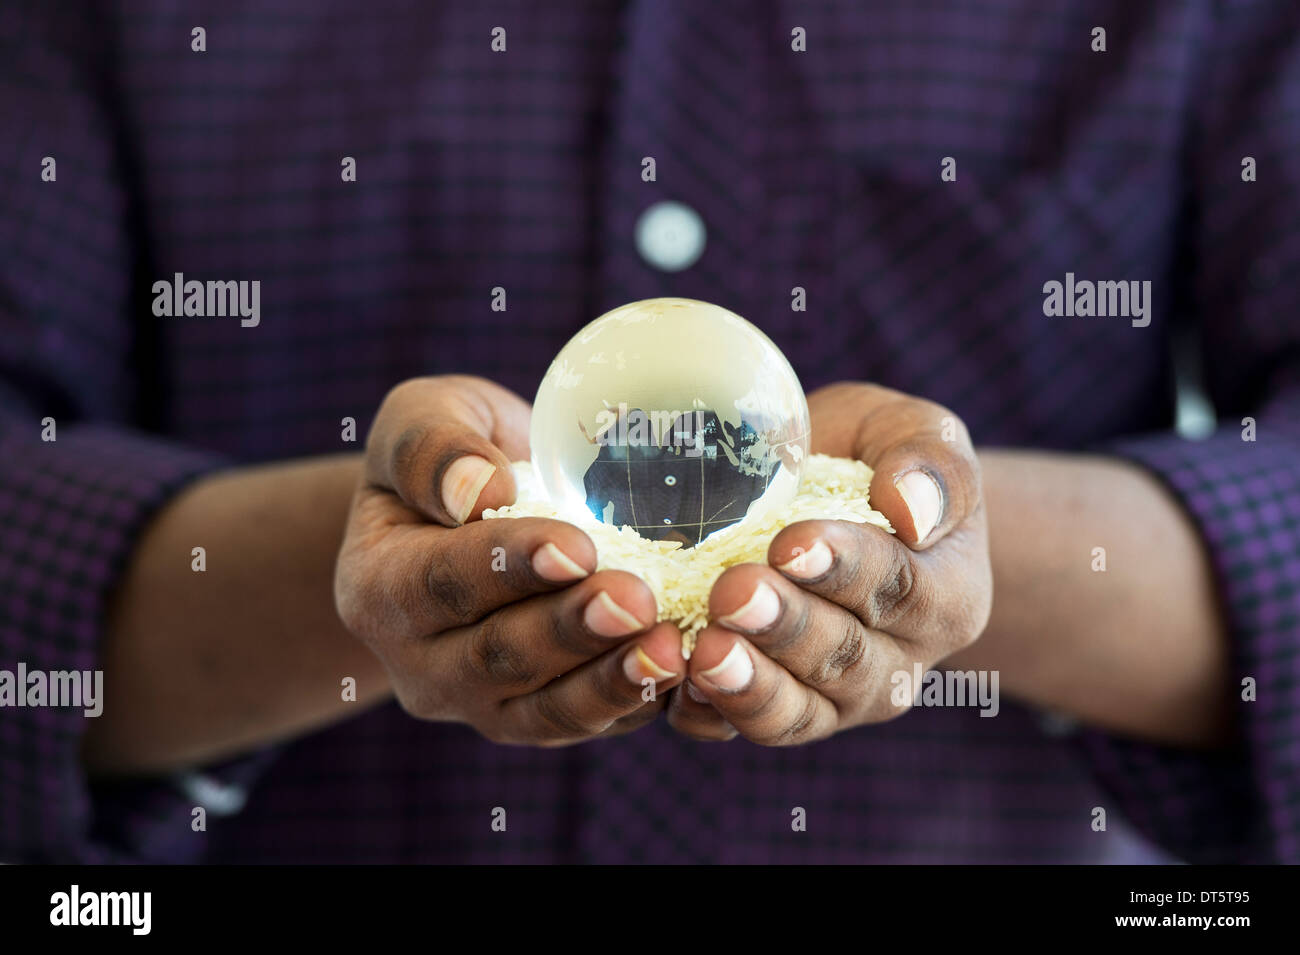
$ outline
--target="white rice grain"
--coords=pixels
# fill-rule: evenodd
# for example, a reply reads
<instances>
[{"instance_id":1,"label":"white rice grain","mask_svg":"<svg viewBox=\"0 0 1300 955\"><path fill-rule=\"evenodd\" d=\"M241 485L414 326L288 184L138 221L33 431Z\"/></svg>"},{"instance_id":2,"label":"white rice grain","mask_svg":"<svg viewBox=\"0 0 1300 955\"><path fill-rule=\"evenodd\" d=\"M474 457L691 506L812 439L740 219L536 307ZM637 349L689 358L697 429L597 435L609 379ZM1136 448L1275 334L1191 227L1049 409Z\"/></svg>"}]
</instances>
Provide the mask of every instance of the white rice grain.
<instances>
[{"instance_id":1,"label":"white rice grain","mask_svg":"<svg viewBox=\"0 0 1300 955\"><path fill-rule=\"evenodd\" d=\"M835 519L872 524L894 533L887 519L868 504L872 469L860 461L815 454L808 457L801 475L800 491L783 513L758 521L746 521L718 531L693 548L684 548L681 543L646 540L629 527L616 528L581 514L576 520L558 513L538 488L530 462L517 462L512 466L518 489L516 504L484 512L484 518L539 517L569 520L589 535L598 553L598 569L622 569L640 576L652 590L658 605L658 620L673 622L682 632L682 657L689 659L698 633L708 622L708 599L713 583L725 569L740 563L765 563L769 543L784 526L808 519Z\"/></svg>"}]
</instances>

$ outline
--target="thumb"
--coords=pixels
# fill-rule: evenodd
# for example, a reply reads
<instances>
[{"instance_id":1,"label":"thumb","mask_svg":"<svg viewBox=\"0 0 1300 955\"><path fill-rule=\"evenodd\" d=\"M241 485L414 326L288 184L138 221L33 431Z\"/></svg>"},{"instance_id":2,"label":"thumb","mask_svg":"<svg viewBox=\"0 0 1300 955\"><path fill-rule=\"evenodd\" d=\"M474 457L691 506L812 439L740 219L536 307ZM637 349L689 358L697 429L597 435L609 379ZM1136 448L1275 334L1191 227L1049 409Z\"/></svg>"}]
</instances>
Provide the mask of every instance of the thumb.
<instances>
[{"instance_id":1,"label":"thumb","mask_svg":"<svg viewBox=\"0 0 1300 955\"><path fill-rule=\"evenodd\" d=\"M512 392L487 380L462 375L413 379L394 388L384 400L368 438L366 453L367 480L396 493L406 505L432 521L451 528L480 517L484 509L504 506L514 501L516 489L507 449L517 457L526 457L529 404Z\"/></svg>"},{"instance_id":2,"label":"thumb","mask_svg":"<svg viewBox=\"0 0 1300 955\"><path fill-rule=\"evenodd\" d=\"M966 428L956 414L932 402L893 393L894 398L862 418L855 440L855 455L875 470L870 487L871 504L889 519L901 541L914 550L923 550L939 542L978 508L981 496L979 463Z\"/></svg>"}]
</instances>

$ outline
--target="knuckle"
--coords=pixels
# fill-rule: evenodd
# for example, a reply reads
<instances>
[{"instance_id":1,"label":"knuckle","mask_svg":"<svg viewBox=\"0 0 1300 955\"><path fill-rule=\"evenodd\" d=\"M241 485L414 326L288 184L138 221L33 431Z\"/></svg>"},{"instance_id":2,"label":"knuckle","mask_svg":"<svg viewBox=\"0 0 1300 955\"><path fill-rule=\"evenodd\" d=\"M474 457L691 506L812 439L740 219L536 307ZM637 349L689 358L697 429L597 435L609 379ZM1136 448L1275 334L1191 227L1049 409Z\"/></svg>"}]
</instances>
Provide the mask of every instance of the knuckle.
<instances>
[{"instance_id":1,"label":"knuckle","mask_svg":"<svg viewBox=\"0 0 1300 955\"><path fill-rule=\"evenodd\" d=\"M505 631L495 615L489 615L474 628L467 643L466 669L473 679L493 686L504 687L529 685L536 682L539 672L515 639Z\"/></svg>"},{"instance_id":2,"label":"knuckle","mask_svg":"<svg viewBox=\"0 0 1300 955\"><path fill-rule=\"evenodd\" d=\"M429 438L429 432L421 426L414 425L404 428L395 441L390 452L390 472L395 481L402 481L411 477L415 472L421 460Z\"/></svg>"},{"instance_id":3,"label":"knuckle","mask_svg":"<svg viewBox=\"0 0 1300 955\"><path fill-rule=\"evenodd\" d=\"M808 677L807 681L811 686L819 687L838 680L849 670L857 666L863 659L866 653L867 642L863 628L858 620L847 615L843 615L840 637L835 648Z\"/></svg>"},{"instance_id":4,"label":"knuckle","mask_svg":"<svg viewBox=\"0 0 1300 955\"><path fill-rule=\"evenodd\" d=\"M915 559L910 550L901 545L890 549L891 558L882 580L868 595L863 621L869 628L888 631L911 612L920 595L916 582Z\"/></svg>"},{"instance_id":5,"label":"knuckle","mask_svg":"<svg viewBox=\"0 0 1300 955\"><path fill-rule=\"evenodd\" d=\"M454 560L448 552L438 549L429 554L424 576L425 591L435 608L452 621L463 624L471 622L475 616L478 604L476 597L477 588L464 578L464 562Z\"/></svg>"}]
</instances>

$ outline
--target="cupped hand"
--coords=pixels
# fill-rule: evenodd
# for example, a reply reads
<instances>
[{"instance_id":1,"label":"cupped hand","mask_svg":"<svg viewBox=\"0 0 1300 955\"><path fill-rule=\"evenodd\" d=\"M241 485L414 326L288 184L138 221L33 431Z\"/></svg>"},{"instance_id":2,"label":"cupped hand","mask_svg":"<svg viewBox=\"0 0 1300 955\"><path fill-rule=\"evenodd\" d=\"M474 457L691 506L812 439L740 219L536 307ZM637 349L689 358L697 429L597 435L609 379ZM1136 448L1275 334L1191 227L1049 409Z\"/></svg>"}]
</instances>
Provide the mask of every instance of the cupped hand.
<instances>
[{"instance_id":1,"label":"cupped hand","mask_svg":"<svg viewBox=\"0 0 1300 955\"><path fill-rule=\"evenodd\" d=\"M965 427L955 415L939 405L878 386L846 382L821 389L809 397L814 451L859 459L875 469L870 489L872 506L886 515L897 532L893 535L875 526L832 520L803 521L783 529L771 542L767 563L731 567L715 582L710 599L710 624L700 632L684 686L672 694L668 717L675 729L699 739L725 740L739 735L763 745L791 745L817 740L856 726L888 720L906 711L912 700L897 700L895 673L911 675L917 662L925 669L976 640L988 622L992 603L992 575L978 461Z\"/></svg>"},{"instance_id":2,"label":"cupped hand","mask_svg":"<svg viewBox=\"0 0 1300 955\"><path fill-rule=\"evenodd\" d=\"M336 568L334 600L343 623L381 659L402 708L421 719L467 723L493 742L553 746L631 731L653 719L684 674L678 630L669 624L656 625L656 603L650 590L636 575L615 571L594 572L597 552L589 538L573 524L544 519L480 520L483 510L512 503L515 490L509 462L528 457L529 404L513 393L487 380L460 375L409 380L389 392L368 437L364 474L355 494Z\"/></svg>"}]
</instances>

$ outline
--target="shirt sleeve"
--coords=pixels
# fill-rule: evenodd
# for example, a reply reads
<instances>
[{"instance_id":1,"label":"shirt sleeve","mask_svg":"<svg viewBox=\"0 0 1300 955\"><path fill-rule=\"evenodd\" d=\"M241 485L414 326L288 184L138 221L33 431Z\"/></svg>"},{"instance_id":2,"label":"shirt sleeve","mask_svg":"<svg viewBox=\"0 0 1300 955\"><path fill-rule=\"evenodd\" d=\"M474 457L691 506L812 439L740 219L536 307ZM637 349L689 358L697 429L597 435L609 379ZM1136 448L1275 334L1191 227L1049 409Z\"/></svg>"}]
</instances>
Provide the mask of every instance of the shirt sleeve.
<instances>
[{"instance_id":1,"label":"shirt sleeve","mask_svg":"<svg viewBox=\"0 0 1300 955\"><path fill-rule=\"evenodd\" d=\"M1086 730L1078 742L1125 815L1151 838L1191 862L1300 862L1300 6L1265 0L1224 5L1209 29L1194 102L1199 103L1189 135L1191 305L1181 312L1193 320L1209 394L1217 412L1217 429L1206 440L1190 441L1171 434L1139 436L1115 442L1110 450L1150 469L1170 488L1198 526L1210 557L1231 641L1232 685L1238 736L1235 748L1209 755L1166 749Z\"/></svg>"},{"instance_id":2,"label":"shirt sleeve","mask_svg":"<svg viewBox=\"0 0 1300 955\"><path fill-rule=\"evenodd\" d=\"M81 768L79 749L89 718L82 706L17 705L41 700L15 681L22 675L96 670L108 603L145 523L187 482L226 463L215 455L180 447L145 432L154 396L142 393L141 382L153 376L135 319L151 318L148 305L135 303L133 211L112 111L102 102L106 28L79 4L18 4L0 12L0 109L7 131L0 141L4 186L0 191L0 682L8 673L10 692L0 699L0 862L188 861L202 854L202 837L189 824L197 790L188 779L141 781L110 786L93 785ZM251 777L266 753L210 770L212 785L229 787Z\"/></svg>"}]
</instances>

